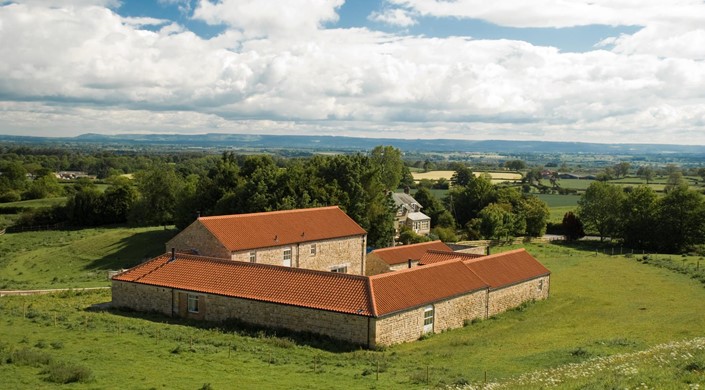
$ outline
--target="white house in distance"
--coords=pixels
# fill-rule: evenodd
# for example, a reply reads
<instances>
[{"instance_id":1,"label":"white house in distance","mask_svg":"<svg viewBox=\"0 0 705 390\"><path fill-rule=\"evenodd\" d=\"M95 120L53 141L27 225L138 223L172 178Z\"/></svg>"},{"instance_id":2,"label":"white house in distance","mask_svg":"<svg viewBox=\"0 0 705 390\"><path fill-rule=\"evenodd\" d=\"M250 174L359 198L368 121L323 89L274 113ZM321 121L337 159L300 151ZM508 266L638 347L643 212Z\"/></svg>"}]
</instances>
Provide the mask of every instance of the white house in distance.
<instances>
[{"instance_id":1,"label":"white house in distance","mask_svg":"<svg viewBox=\"0 0 705 390\"><path fill-rule=\"evenodd\" d=\"M422 235L429 235L431 228L431 218L420 211L422 207L409 193L408 187L404 193L392 193L393 200L397 209L395 217L395 229L397 236L402 226L406 226L413 230L416 233Z\"/></svg>"}]
</instances>

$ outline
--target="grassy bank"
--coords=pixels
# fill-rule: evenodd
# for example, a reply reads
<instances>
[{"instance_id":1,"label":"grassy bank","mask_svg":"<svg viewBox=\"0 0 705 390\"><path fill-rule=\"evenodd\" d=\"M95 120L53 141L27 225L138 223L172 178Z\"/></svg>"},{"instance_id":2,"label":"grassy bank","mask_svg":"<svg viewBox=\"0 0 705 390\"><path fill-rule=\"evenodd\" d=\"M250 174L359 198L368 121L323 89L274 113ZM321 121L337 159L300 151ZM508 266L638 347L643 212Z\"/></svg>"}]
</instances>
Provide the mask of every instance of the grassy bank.
<instances>
[{"instance_id":1,"label":"grassy bank","mask_svg":"<svg viewBox=\"0 0 705 390\"><path fill-rule=\"evenodd\" d=\"M213 389L230 388L422 388L483 382L486 374L488 382L515 383L526 373L551 372L575 365L625 354L638 354L661 344L701 337L705 328L705 287L687 275L640 262L625 256L610 256L560 245L539 244L526 246L528 250L552 271L549 300L534 303L494 318L415 342L391 347L383 351L337 350L330 344L310 339L272 337L266 332L246 331L241 328L209 329L159 316L133 313L85 311L90 304L111 300L108 292L26 297L7 297L0 299L1 342L6 350L30 349L42 351L58 361L64 361L89 369L93 375L91 381L75 383L72 388L200 388L207 382ZM0 388L47 387L45 368L0 363ZM680 388L698 377L697 357L692 361L675 361L672 369L684 372L683 365L694 363L691 375L656 375L648 386L659 388ZM601 388L603 377L595 370L595 375L574 384L594 384L592 388ZM525 381L526 386L539 388L544 385Z\"/></svg>"},{"instance_id":2,"label":"grassy bank","mask_svg":"<svg viewBox=\"0 0 705 390\"><path fill-rule=\"evenodd\" d=\"M0 289L27 289L108 286L107 271L133 266L146 259L165 251L164 244L175 232L160 227L140 228L113 227L76 230L65 230L45 231L5 234L0 236Z\"/></svg>"}]
</instances>

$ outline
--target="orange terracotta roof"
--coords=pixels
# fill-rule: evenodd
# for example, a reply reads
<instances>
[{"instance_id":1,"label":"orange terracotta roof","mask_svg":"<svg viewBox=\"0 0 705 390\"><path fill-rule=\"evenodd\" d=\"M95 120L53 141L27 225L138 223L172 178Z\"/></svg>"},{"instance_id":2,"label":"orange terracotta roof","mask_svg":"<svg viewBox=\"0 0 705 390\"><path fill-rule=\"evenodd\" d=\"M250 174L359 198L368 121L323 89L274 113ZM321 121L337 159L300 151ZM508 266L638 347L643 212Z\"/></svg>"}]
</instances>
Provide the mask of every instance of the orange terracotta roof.
<instances>
[{"instance_id":1,"label":"orange terracotta roof","mask_svg":"<svg viewBox=\"0 0 705 390\"><path fill-rule=\"evenodd\" d=\"M369 277L218 259L178 253L175 261L169 261L171 255L167 253L128 270L115 276L112 280L138 283L185 290L359 315L376 317L428 304L486 288L496 289L542 276L549 275L550 271L523 249L476 258L472 255L454 252L446 253L449 259L432 264Z\"/></svg>"},{"instance_id":2,"label":"orange terracotta roof","mask_svg":"<svg viewBox=\"0 0 705 390\"><path fill-rule=\"evenodd\" d=\"M386 263L390 265L394 265L404 263L410 259L416 261L421 259L427 251L431 250L446 251L452 251L452 249L442 242L438 240L436 241L428 242L378 249L371 252L371 253L376 255Z\"/></svg>"},{"instance_id":3,"label":"orange terracotta roof","mask_svg":"<svg viewBox=\"0 0 705 390\"><path fill-rule=\"evenodd\" d=\"M177 253L175 261L168 262L172 254L167 253L135 267L115 276L113 280L138 283L198 292L284 304L368 316L374 316L373 306L370 296L368 278L361 276L225 260Z\"/></svg>"},{"instance_id":4,"label":"orange terracotta roof","mask_svg":"<svg viewBox=\"0 0 705 390\"><path fill-rule=\"evenodd\" d=\"M419 261L419 265L426 265L448 260L454 258L458 258L462 260L472 259L486 256L485 255L479 254L456 252L454 252L447 250L430 250L423 254L423 255Z\"/></svg>"},{"instance_id":5,"label":"orange terracotta roof","mask_svg":"<svg viewBox=\"0 0 705 390\"><path fill-rule=\"evenodd\" d=\"M550 275L550 271L540 263L524 249L515 250L471 259L463 260L463 263L489 285L493 289L504 287L542 276Z\"/></svg>"},{"instance_id":6,"label":"orange terracotta roof","mask_svg":"<svg viewBox=\"0 0 705 390\"><path fill-rule=\"evenodd\" d=\"M365 230L361 227L337 206L246 214L203 217L198 219L228 250L235 251L284 245L366 234Z\"/></svg>"},{"instance_id":7,"label":"orange terracotta roof","mask_svg":"<svg viewBox=\"0 0 705 390\"><path fill-rule=\"evenodd\" d=\"M376 311L379 316L431 303L440 300L487 288L487 284L476 275L461 261L456 258L431 265L371 276L370 278Z\"/></svg>"}]
</instances>

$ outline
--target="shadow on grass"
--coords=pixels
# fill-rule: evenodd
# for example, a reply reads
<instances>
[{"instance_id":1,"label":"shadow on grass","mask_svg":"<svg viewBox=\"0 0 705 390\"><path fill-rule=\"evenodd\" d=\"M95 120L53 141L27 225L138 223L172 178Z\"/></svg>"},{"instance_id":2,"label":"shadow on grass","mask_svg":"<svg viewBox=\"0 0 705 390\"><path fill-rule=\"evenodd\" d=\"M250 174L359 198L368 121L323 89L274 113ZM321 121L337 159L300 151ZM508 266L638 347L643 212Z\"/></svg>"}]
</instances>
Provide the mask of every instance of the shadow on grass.
<instances>
[{"instance_id":1,"label":"shadow on grass","mask_svg":"<svg viewBox=\"0 0 705 390\"><path fill-rule=\"evenodd\" d=\"M133 267L147 260L165 252L165 243L175 235L177 231L173 229L162 229L136 233L120 240L115 243L119 249L116 251L96 260L92 261L84 267L87 270L113 270Z\"/></svg>"},{"instance_id":2,"label":"shadow on grass","mask_svg":"<svg viewBox=\"0 0 705 390\"><path fill-rule=\"evenodd\" d=\"M220 332L235 334L246 337L268 340L272 345L286 348L295 345L305 346L333 353L341 353L357 351L366 347L361 345L310 332L298 332L283 328L265 327L248 323L235 319L230 319L219 322L213 322L175 317L171 317L155 312L139 312L123 308L116 308L101 304L87 308L86 311L104 311L117 316L144 320L159 324L188 326L194 328L204 330L216 330Z\"/></svg>"}]
</instances>

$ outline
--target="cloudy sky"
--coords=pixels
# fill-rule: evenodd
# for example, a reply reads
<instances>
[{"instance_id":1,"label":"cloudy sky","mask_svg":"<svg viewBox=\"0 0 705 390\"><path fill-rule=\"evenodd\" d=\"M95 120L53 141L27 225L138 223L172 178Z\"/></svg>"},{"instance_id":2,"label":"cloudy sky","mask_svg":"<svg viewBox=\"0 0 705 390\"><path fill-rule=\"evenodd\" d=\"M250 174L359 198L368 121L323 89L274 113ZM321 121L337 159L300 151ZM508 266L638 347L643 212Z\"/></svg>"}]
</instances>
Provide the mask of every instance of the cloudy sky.
<instances>
[{"instance_id":1,"label":"cloudy sky","mask_svg":"<svg viewBox=\"0 0 705 390\"><path fill-rule=\"evenodd\" d=\"M0 134L71 136L89 132L110 134L160 132L181 133L315 134L405 138L437 138L705 144L705 1L701 0L291 0L0 0Z\"/></svg>"}]
</instances>

